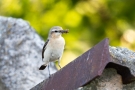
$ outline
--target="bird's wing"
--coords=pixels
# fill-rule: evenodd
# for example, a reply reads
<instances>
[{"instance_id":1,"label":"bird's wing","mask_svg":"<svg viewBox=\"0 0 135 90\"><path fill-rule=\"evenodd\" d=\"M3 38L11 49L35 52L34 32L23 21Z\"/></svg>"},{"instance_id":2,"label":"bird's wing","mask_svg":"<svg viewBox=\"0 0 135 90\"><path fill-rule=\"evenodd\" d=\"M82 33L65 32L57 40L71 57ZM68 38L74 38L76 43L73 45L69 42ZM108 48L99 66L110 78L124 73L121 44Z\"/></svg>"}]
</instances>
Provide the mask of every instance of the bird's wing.
<instances>
[{"instance_id":1,"label":"bird's wing","mask_svg":"<svg viewBox=\"0 0 135 90\"><path fill-rule=\"evenodd\" d=\"M44 57L44 53L47 45L49 41L49 40L48 38L44 45L42 51L42 61Z\"/></svg>"}]
</instances>

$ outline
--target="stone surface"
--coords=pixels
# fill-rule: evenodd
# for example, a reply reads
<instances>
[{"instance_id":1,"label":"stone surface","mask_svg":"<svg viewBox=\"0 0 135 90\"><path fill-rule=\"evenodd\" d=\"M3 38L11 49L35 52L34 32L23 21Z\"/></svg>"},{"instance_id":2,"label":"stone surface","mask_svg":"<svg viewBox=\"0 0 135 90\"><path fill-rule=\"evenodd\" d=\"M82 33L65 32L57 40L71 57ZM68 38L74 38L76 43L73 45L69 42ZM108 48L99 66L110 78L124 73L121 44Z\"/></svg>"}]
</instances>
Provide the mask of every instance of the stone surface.
<instances>
[{"instance_id":1,"label":"stone surface","mask_svg":"<svg viewBox=\"0 0 135 90\"><path fill-rule=\"evenodd\" d=\"M38 69L42 63L41 54L42 49L44 42L35 31L29 24L29 23L21 19L17 19L9 17L9 18L0 16L0 81L3 87L0 90L28 90L36 85L48 77L48 70L40 71ZM52 74L53 73L56 72L56 69L53 63L51 63L50 69Z\"/></svg>"},{"instance_id":2,"label":"stone surface","mask_svg":"<svg viewBox=\"0 0 135 90\"><path fill-rule=\"evenodd\" d=\"M102 75L99 77L95 79L87 85L82 88L81 90L122 90L122 81L121 76L117 74L116 70L111 68L107 68L109 69L105 69Z\"/></svg>"},{"instance_id":3,"label":"stone surface","mask_svg":"<svg viewBox=\"0 0 135 90\"><path fill-rule=\"evenodd\" d=\"M118 47L111 47L110 45L109 50L110 48L110 54L113 58L114 63L115 62L122 63L122 65L128 67L130 69L130 73L135 76L135 52L130 50L126 48ZM127 84L123 84L123 90L135 90L135 79L134 82Z\"/></svg>"},{"instance_id":4,"label":"stone surface","mask_svg":"<svg viewBox=\"0 0 135 90\"><path fill-rule=\"evenodd\" d=\"M135 76L135 52L132 51L127 49L128 48L116 47L110 47L112 46L109 47L110 53L111 57L112 55L112 60L115 62L122 64L124 66L128 67L130 69L131 73L131 74Z\"/></svg>"}]
</instances>

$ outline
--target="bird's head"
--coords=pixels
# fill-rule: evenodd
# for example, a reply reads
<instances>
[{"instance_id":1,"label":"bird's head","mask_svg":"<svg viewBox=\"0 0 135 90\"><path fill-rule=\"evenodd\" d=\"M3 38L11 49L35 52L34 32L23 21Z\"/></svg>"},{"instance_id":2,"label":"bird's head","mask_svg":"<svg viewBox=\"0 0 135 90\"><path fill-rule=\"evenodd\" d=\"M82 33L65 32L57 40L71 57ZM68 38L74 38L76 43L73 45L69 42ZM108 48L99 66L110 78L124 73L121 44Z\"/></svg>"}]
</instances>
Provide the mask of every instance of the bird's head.
<instances>
[{"instance_id":1,"label":"bird's head","mask_svg":"<svg viewBox=\"0 0 135 90\"><path fill-rule=\"evenodd\" d=\"M61 36L61 34L65 33L69 33L68 32L67 28L66 30L61 29L63 28L59 26L55 26L51 28L49 33L49 37L57 37Z\"/></svg>"}]
</instances>

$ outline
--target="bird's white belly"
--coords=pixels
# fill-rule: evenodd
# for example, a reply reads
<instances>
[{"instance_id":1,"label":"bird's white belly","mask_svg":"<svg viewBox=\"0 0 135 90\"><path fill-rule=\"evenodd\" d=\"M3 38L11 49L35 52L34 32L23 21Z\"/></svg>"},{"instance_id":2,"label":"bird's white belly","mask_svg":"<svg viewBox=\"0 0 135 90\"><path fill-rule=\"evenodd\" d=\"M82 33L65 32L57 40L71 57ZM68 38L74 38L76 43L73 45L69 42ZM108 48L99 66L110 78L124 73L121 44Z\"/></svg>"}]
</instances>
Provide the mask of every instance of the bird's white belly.
<instances>
[{"instance_id":1,"label":"bird's white belly","mask_svg":"<svg viewBox=\"0 0 135 90\"><path fill-rule=\"evenodd\" d=\"M50 53L50 57L49 61L54 61L59 59L59 57L60 59L63 53L65 42L63 38L58 38L60 39L51 40L50 39L51 43L49 50L50 49L49 51L52 51Z\"/></svg>"},{"instance_id":2,"label":"bird's white belly","mask_svg":"<svg viewBox=\"0 0 135 90\"><path fill-rule=\"evenodd\" d=\"M56 49L52 50L51 55L51 57L49 61L54 61L59 59L62 55L63 50L59 50Z\"/></svg>"}]
</instances>

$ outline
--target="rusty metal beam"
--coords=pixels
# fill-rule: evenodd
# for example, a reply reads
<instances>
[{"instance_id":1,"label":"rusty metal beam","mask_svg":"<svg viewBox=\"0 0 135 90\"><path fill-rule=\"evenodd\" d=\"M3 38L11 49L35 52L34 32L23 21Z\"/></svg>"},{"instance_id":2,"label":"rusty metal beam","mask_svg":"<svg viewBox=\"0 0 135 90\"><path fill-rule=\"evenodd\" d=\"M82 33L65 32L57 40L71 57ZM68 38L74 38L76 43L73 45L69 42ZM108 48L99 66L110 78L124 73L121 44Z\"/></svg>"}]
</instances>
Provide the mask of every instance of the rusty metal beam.
<instances>
[{"instance_id":1,"label":"rusty metal beam","mask_svg":"<svg viewBox=\"0 0 135 90\"><path fill-rule=\"evenodd\" d=\"M52 77L45 80L30 90L72 90L77 89L77 88L86 84L95 78L101 75L104 69L107 68L115 68L120 75L122 75L123 82L125 83L129 82L135 78L129 71L129 69L127 67L123 66L116 62L113 62L113 61L110 55L109 50L109 40L107 38L102 41L86 52L77 58L73 61L57 72L51 76ZM124 69L127 73L125 75Z\"/></svg>"},{"instance_id":2,"label":"rusty metal beam","mask_svg":"<svg viewBox=\"0 0 135 90\"><path fill-rule=\"evenodd\" d=\"M84 85L90 81L91 80L102 74L103 71L106 65L110 60L109 55L109 50L108 39L105 39L98 44L80 56L72 62L70 63L60 70L53 75L40 85L40 88L36 89L30 89L33 90L64 90L73 90L79 87Z\"/></svg>"}]
</instances>

